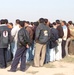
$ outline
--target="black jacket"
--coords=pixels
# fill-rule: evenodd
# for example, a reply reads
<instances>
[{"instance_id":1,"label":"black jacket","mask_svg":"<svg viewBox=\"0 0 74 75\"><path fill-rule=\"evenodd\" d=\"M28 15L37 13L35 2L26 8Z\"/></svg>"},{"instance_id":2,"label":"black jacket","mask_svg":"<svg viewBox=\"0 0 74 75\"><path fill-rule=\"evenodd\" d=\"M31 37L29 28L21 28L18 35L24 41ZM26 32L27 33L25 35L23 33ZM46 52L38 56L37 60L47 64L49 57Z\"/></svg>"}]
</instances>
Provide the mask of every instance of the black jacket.
<instances>
[{"instance_id":1,"label":"black jacket","mask_svg":"<svg viewBox=\"0 0 74 75\"><path fill-rule=\"evenodd\" d=\"M58 30L54 28L51 28L51 35L52 35L49 41L49 47L50 49L56 47L57 47L58 43L57 45L56 39L57 41L59 37L58 34Z\"/></svg>"},{"instance_id":2,"label":"black jacket","mask_svg":"<svg viewBox=\"0 0 74 75\"><path fill-rule=\"evenodd\" d=\"M58 33L59 38L62 38L64 35L63 29L61 25L60 25L57 27Z\"/></svg>"},{"instance_id":3,"label":"black jacket","mask_svg":"<svg viewBox=\"0 0 74 75\"><path fill-rule=\"evenodd\" d=\"M10 40L11 36L9 28L4 24L0 25L0 48L7 48L9 43L10 43Z\"/></svg>"},{"instance_id":4,"label":"black jacket","mask_svg":"<svg viewBox=\"0 0 74 75\"><path fill-rule=\"evenodd\" d=\"M25 48L26 44L30 45L30 39L29 34L25 28L21 28L18 33L18 40L17 47L20 48L18 47L23 47L24 46Z\"/></svg>"}]
</instances>

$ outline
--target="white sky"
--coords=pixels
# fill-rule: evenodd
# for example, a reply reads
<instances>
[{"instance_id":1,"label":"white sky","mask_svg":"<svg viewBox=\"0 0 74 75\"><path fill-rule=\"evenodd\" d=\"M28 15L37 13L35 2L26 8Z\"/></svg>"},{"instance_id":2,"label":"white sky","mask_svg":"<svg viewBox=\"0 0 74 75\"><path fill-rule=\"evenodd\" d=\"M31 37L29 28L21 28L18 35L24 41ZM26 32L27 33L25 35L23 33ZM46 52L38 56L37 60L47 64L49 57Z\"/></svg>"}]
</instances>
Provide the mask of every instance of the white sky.
<instances>
[{"instance_id":1,"label":"white sky","mask_svg":"<svg viewBox=\"0 0 74 75\"><path fill-rule=\"evenodd\" d=\"M51 21L55 21L57 19L62 19L67 21L70 20L74 21L74 0L0 0L0 19L5 18L9 19L8 20L13 22L17 19L24 20L35 21L39 19L41 17L47 18Z\"/></svg>"}]
</instances>

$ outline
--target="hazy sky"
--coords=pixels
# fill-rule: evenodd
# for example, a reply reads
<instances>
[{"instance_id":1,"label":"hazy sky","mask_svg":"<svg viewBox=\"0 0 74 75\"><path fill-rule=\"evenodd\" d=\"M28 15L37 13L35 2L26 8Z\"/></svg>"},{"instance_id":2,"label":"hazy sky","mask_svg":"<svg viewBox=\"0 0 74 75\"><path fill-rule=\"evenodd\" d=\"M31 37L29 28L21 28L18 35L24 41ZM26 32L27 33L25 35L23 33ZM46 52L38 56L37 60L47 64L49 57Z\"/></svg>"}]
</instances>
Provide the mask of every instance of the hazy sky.
<instances>
[{"instance_id":1,"label":"hazy sky","mask_svg":"<svg viewBox=\"0 0 74 75\"><path fill-rule=\"evenodd\" d=\"M2 18L6 18L13 22L14 21L18 18L22 20L36 21L37 20L41 17L47 18L51 21L55 21L57 19L63 19L67 21L69 20L73 20L74 22L74 0L0 0L0 20Z\"/></svg>"}]
</instances>

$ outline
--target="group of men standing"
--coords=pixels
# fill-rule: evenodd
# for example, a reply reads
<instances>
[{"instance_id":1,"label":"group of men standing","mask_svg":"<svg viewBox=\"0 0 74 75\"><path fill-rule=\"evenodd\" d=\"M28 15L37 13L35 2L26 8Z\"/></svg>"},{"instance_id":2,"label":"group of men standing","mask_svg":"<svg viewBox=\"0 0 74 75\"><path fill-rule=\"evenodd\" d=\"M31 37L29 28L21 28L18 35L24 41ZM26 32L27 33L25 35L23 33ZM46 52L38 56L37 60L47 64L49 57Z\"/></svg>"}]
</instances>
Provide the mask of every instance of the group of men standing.
<instances>
[{"instance_id":1,"label":"group of men standing","mask_svg":"<svg viewBox=\"0 0 74 75\"><path fill-rule=\"evenodd\" d=\"M2 68L6 68L7 66L7 59L6 57L7 53L7 49L10 43L11 50L13 57L11 67L11 69L7 71L12 72L16 72L17 68L17 67L20 61L20 69L21 71L25 71L26 69L26 61L29 60L33 60L34 58L34 67L42 67L44 63L52 62L57 60L61 60L63 58L67 55L68 55L68 50L69 40L70 42L71 38L69 38L74 36L70 33L69 25L71 29L71 26L73 26L72 21L69 21L68 24L64 21L57 20L51 24L48 20L49 19L41 18L40 18L38 22L30 23L27 21L21 21L18 19L17 18L15 27L12 27L12 24L7 22L9 21L5 19L2 19L0 23L1 23L0 26L0 67ZM33 55L32 56L33 49L34 51ZM27 54L28 52L28 56ZM28 59L29 58L31 59Z\"/></svg>"}]
</instances>

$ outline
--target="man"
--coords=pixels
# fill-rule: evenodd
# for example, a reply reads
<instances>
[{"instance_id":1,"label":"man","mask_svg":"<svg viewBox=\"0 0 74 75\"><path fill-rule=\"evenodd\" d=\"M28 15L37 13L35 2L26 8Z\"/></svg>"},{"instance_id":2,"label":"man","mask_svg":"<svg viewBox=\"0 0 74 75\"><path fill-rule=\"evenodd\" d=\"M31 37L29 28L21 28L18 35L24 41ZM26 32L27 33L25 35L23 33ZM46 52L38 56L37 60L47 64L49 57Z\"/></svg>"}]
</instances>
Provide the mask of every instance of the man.
<instances>
[{"instance_id":1,"label":"man","mask_svg":"<svg viewBox=\"0 0 74 75\"><path fill-rule=\"evenodd\" d=\"M29 44L29 35L27 31L25 30L23 21L20 21L20 28L21 28L18 33L18 37L17 50L13 61L11 65L11 70L10 68L9 72L16 72L17 67L19 63L20 58L21 59L20 70L20 71L24 72L26 69L26 49L30 47L28 46Z\"/></svg>"},{"instance_id":2,"label":"man","mask_svg":"<svg viewBox=\"0 0 74 75\"><path fill-rule=\"evenodd\" d=\"M33 41L34 29L32 25L29 25L31 24L27 21L25 21L25 28L28 32L30 36L30 39L31 45L27 50L26 58L27 56L26 62L28 62L32 60L33 60L33 53L32 55L33 51L33 43L34 45Z\"/></svg>"},{"instance_id":3,"label":"man","mask_svg":"<svg viewBox=\"0 0 74 75\"><path fill-rule=\"evenodd\" d=\"M50 48L49 51L50 57L49 55L50 59L50 62L52 62L56 60L56 55L58 50L57 49L58 43L57 45L58 37L58 33L57 26L55 22L54 21L52 25L54 26L51 28L51 30L52 38L51 36L49 43L50 41L49 48Z\"/></svg>"},{"instance_id":4,"label":"man","mask_svg":"<svg viewBox=\"0 0 74 75\"><path fill-rule=\"evenodd\" d=\"M11 44L12 49L13 59L14 59L17 48L18 35L18 31L20 30L19 26L20 20L18 18L16 21L16 25L12 28L11 32L12 40L12 46Z\"/></svg>"},{"instance_id":5,"label":"man","mask_svg":"<svg viewBox=\"0 0 74 75\"><path fill-rule=\"evenodd\" d=\"M61 23L63 30L64 34L62 40L62 57L63 59L66 55L65 49L66 43L68 32L67 25L66 27L66 23L67 22L63 21Z\"/></svg>"},{"instance_id":6,"label":"man","mask_svg":"<svg viewBox=\"0 0 74 75\"><path fill-rule=\"evenodd\" d=\"M64 34L63 29L61 25L60 20L56 20L57 27L59 39L58 37L58 47L57 48L58 50L56 54L56 60L61 60L62 58L62 45L61 47L62 43L62 38Z\"/></svg>"},{"instance_id":7,"label":"man","mask_svg":"<svg viewBox=\"0 0 74 75\"><path fill-rule=\"evenodd\" d=\"M47 26L43 23L45 23L45 20L42 18L39 19L39 24L37 28L36 29L36 35L35 39L36 43L36 47L34 59L34 66L37 67L41 66L42 67L44 63L46 51L46 45L50 37L49 31Z\"/></svg>"},{"instance_id":8,"label":"man","mask_svg":"<svg viewBox=\"0 0 74 75\"><path fill-rule=\"evenodd\" d=\"M70 47L69 47L69 43L71 42L71 40L74 40L74 25L73 25L73 22L71 21L68 22L68 37L66 42L65 50L66 50L66 56L68 56L68 53L71 52L73 53L73 49L71 49L69 50ZM70 51L68 52L68 51ZM72 50L72 51L71 51Z\"/></svg>"},{"instance_id":9,"label":"man","mask_svg":"<svg viewBox=\"0 0 74 75\"><path fill-rule=\"evenodd\" d=\"M10 34L10 33L9 29L5 23L5 20L3 19L1 20L0 31L0 60L1 68L6 68L7 66L7 59L6 61L7 57L6 59L7 55L7 51L8 45L10 42L10 37L11 39Z\"/></svg>"}]
</instances>

